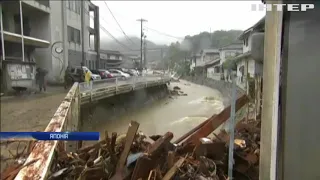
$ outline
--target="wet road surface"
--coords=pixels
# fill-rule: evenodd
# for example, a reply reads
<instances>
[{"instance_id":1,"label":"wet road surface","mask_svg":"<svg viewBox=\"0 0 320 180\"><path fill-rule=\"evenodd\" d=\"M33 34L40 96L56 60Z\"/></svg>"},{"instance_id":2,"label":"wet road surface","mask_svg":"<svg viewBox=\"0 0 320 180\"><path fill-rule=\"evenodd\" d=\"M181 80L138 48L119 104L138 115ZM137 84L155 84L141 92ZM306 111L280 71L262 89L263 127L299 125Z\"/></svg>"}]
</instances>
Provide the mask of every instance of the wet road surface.
<instances>
[{"instance_id":1,"label":"wet road surface","mask_svg":"<svg viewBox=\"0 0 320 180\"><path fill-rule=\"evenodd\" d=\"M182 81L178 83L170 83L169 90L176 86L180 87L183 92L187 94L187 96L173 96L172 98L168 98L155 102L150 105L131 112L127 112L112 118L108 118L107 114L103 116L98 117L102 119L94 119L100 122L96 127L92 127L93 130L98 131L103 135L105 130L112 132L125 133L131 120L139 122L141 131L148 135L159 134L163 134L168 131L174 132L174 139L177 138L197 125L213 115L218 113L224 109L221 93L211 88L190 83L185 81Z\"/></svg>"}]
</instances>

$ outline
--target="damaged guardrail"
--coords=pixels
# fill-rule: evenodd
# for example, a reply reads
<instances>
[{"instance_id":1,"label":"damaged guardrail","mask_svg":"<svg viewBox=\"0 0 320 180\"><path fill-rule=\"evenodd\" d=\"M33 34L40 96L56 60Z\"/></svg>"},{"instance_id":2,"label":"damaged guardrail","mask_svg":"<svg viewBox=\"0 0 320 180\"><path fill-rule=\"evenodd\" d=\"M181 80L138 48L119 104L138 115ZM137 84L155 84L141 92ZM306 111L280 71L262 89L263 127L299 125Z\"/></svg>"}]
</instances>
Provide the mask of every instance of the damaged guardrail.
<instances>
[{"instance_id":1,"label":"damaged guardrail","mask_svg":"<svg viewBox=\"0 0 320 180\"><path fill-rule=\"evenodd\" d=\"M34 143L32 151L21 168L21 170L16 172L17 174L15 178L16 180L27 179L36 179L41 180L45 179L51 167L52 162L54 158L56 148L63 149L67 150L68 149L72 151L77 149L77 142L49 141L38 141ZM77 82L73 85L60 105L45 130L45 132L51 132L74 131L78 131L79 114L80 106L80 101L79 86Z\"/></svg>"},{"instance_id":2,"label":"damaged guardrail","mask_svg":"<svg viewBox=\"0 0 320 180\"><path fill-rule=\"evenodd\" d=\"M102 93L112 86L116 92L120 91L122 87L128 86L132 90L163 84L169 82L170 78L168 77L156 75L147 76L130 78L128 79L110 79L98 81L94 81L89 87L87 83L74 83L55 113L44 132L55 132L78 131L80 114L79 114L82 99L87 92L90 92L91 96L97 92ZM53 170L56 164L56 150L61 151L68 151L66 152L74 151L79 148L78 142L68 141L31 141L29 144L28 151L25 157L27 157L24 161L19 163L19 166L15 165L5 169L9 170L2 172L1 179L14 179L18 180L25 179L35 179L42 180L47 179L48 174Z\"/></svg>"}]
</instances>

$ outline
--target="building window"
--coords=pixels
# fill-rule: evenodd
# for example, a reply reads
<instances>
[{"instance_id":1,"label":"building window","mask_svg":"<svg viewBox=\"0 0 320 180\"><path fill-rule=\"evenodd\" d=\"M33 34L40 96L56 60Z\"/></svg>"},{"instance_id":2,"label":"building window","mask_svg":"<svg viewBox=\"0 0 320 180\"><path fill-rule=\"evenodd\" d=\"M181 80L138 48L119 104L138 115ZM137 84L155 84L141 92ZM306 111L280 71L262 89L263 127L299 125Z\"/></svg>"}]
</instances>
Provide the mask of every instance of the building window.
<instances>
[{"instance_id":1,"label":"building window","mask_svg":"<svg viewBox=\"0 0 320 180\"><path fill-rule=\"evenodd\" d=\"M67 27L68 35L68 40L69 42L73 42L77 44L81 44L81 39L80 30L74 28L70 26Z\"/></svg>"},{"instance_id":2,"label":"building window","mask_svg":"<svg viewBox=\"0 0 320 180\"><path fill-rule=\"evenodd\" d=\"M72 11L78 14L80 14L81 10L81 2L83 1L79 1L69 0L67 4L67 8Z\"/></svg>"},{"instance_id":3,"label":"building window","mask_svg":"<svg viewBox=\"0 0 320 180\"><path fill-rule=\"evenodd\" d=\"M247 48L248 44L248 38L245 38L244 40L244 44Z\"/></svg>"}]
</instances>

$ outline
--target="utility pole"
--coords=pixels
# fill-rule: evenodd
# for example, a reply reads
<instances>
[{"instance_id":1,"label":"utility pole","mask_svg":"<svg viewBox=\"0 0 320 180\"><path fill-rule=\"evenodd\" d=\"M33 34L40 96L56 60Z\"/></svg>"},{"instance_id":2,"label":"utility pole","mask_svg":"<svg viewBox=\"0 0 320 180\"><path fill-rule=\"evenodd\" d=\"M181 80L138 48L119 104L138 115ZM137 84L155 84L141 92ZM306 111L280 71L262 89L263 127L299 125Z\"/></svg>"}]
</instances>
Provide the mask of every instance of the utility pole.
<instances>
[{"instance_id":1,"label":"utility pole","mask_svg":"<svg viewBox=\"0 0 320 180\"><path fill-rule=\"evenodd\" d=\"M146 37L148 36L144 36L144 65L145 69L147 65L147 48Z\"/></svg>"},{"instance_id":2,"label":"utility pole","mask_svg":"<svg viewBox=\"0 0 320 180\"><path fill-rule=\"evenodd\" d=\"M143 63L142 65L143 50L143 35L144 37L143 28L143 22L147 22L147 20L146 20L142 18L140 19L136 20L141 22L141 37L140 35L141 39L141 44L140 51L141 55L140 53L141 57L140 62L140 71L142 72L143 67L142 69Z\"/></svg>"},{"instance_id":3,"label":"utility pole","mask_svg":"<svg viewBox=\"0 0 320 180\"><path fill-rule=\"evenodd\" d=\"M165 64L163 56L163 48L161 48L161 55L160 53L161 57L161 61L163 65L163 72L165 75Z\"/></svg>"}]
</instances>

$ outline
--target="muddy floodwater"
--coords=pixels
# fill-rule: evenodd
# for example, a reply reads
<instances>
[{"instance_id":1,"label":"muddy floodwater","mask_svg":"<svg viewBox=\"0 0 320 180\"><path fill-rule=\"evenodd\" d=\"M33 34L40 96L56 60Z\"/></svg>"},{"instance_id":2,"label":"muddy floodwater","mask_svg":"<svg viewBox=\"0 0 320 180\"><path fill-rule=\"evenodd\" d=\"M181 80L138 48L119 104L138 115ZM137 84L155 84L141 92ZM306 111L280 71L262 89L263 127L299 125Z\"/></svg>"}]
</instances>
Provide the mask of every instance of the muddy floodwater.
<instances>
[{"instance_id":1,"label":"muddy floodwater","mask_svg":"<svg viewBox=\"0 0 320 180\"><path fill-rule=\"evenodd\" d=\"M175 86L180 87L182 92L187 94L187 96L172 96L152 103L147 106L120 114L115 117L109 118L106 116L100 116L101 119L95 119L95 121L101 122L89 129L99 131L102 137L105 130L112 132L124 133L127 131L128 125L132 120L140 123L140 128L138 129L148 135L159 134L163 134L168 131L174 132L174 139L177 138L197 125L213 115L222 111L224 107L222 97L219 91L203 86L184 81L176 83L172 83L168 86L170 90Z\"/></svg>"}]
</instances>

